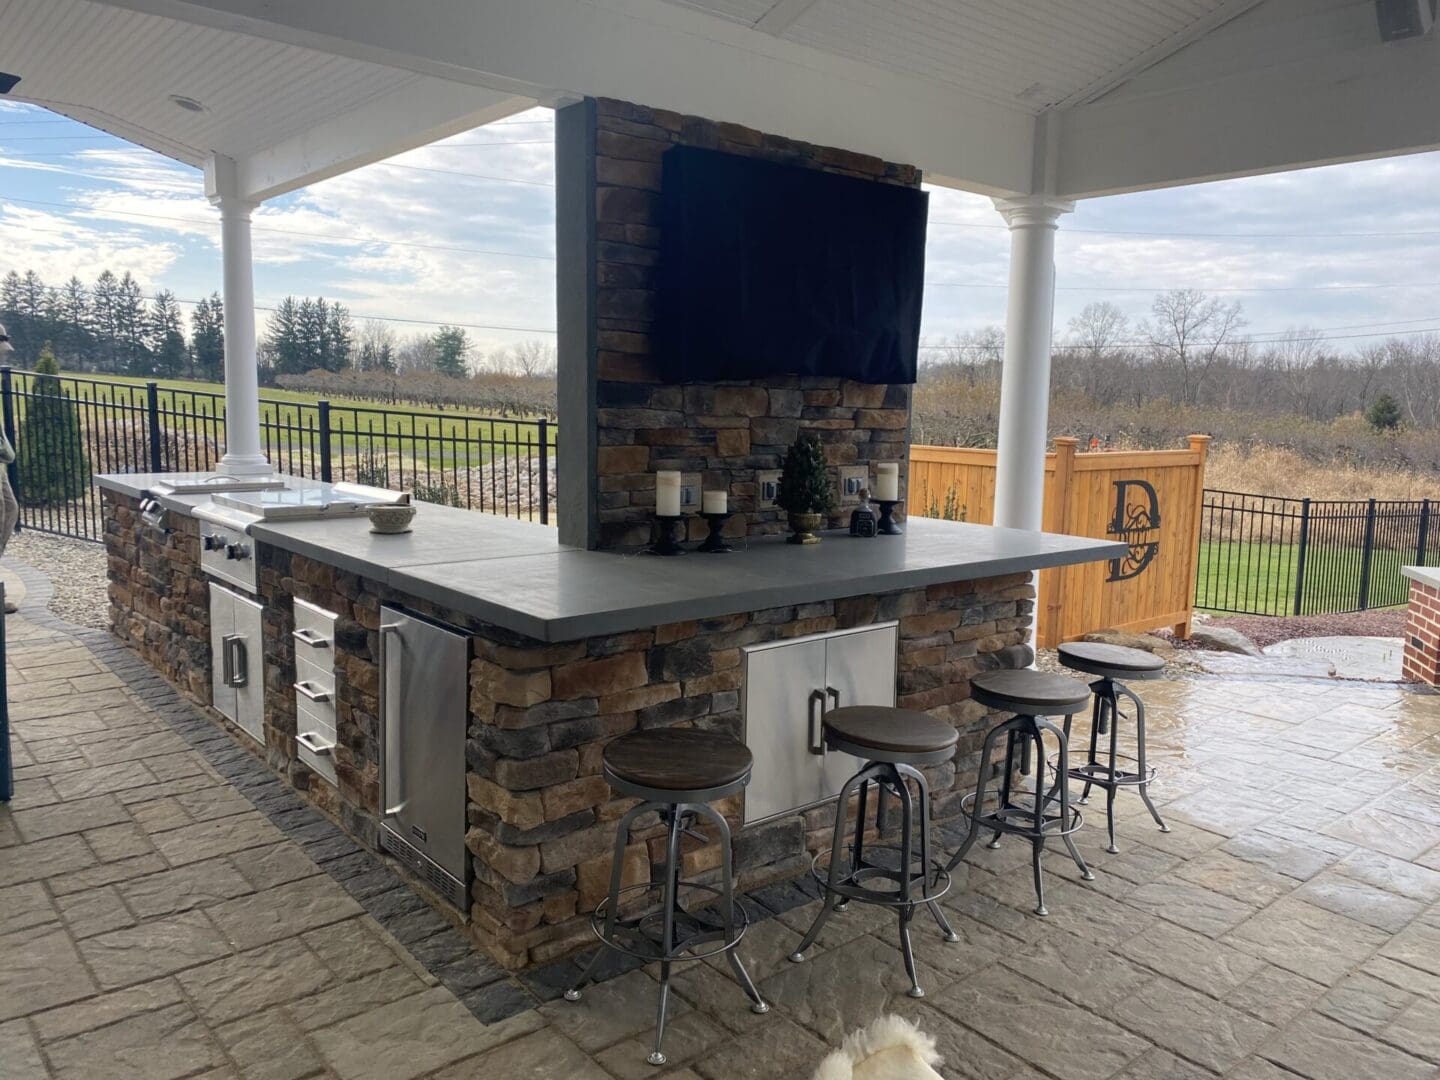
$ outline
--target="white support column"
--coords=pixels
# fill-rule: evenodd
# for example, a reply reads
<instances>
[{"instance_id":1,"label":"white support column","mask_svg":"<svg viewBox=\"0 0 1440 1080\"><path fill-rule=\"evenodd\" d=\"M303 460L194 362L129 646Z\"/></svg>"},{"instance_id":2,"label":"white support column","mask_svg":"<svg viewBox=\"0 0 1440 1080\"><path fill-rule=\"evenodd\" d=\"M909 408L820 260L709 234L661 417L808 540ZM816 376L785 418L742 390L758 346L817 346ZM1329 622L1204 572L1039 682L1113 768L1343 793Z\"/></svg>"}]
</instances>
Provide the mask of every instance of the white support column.
<instances>
[{"instance_id":1,"label":"white support column","mask_svg":"<svg viewBox=\"0 0 1440 1080\"><path fill-rule=\"evenodd\" d=\"M1011 253L1008 292L1008 309L1000 404L994 525L1039 531L1042 521L1053 323L1055 234L1060 216L1074 209L1073 202L1044 195L993 200L1011 230Z\"/></svg>"},{"instance_id":2,"label":"white support column","mask_svg":"<svg viewBox=\"0 0 1440 1080\"><path fill-rule=\"evenodd\" d=\"M219 208L221 216L225 350L224 371L226 402L226 450L217 468L220 473L237 476L269 475L273 470L264 454L260 437L258 381L250 216L255 204L240 198L236 185L236 169L234 160L213 154L206 166L206 193L211 202Z\"/></svg>"}]
</instances>

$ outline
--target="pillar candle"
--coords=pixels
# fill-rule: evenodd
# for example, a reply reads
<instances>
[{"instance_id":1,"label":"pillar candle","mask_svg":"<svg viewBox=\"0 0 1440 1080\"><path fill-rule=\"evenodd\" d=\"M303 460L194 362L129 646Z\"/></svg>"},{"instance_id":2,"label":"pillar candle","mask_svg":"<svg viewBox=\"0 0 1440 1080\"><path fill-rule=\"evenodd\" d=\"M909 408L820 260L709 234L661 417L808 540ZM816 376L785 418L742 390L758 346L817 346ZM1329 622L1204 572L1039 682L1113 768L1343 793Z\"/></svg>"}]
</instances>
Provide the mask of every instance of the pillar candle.
<instances>
[{"instance_id":1,"label":"pillar candle","mask_svg":"<svg viewBox=\"0 0 1440 1080\"><path fill-rule=\"evenodd\" d=\"M680 517L681 472L673 470L661 470L656 472L656 515L663 517Z\"/></svg>"},{"instance_id":2,"label":"pillar candle","mask_svg":"<svg viewBox=\"0 0 1440 1080\"><path fill-rule=\"evenodd\" d=\"M704 491L702 497L702 511L707 514L723 514L727 512L728 506L727 491Z\"/></svg>"},{"instance_id":3,"label":"pillar candle","mask_svg":"<svg viewBox=\"0 0 1440 1080\"><path fill-rule=\"evenodd\" d=\"M895 502L899 501L898 488L898 463L878 463L875 468L876 473L873 494L877 501L883 501Z\"/></svg>"}]
</instances>

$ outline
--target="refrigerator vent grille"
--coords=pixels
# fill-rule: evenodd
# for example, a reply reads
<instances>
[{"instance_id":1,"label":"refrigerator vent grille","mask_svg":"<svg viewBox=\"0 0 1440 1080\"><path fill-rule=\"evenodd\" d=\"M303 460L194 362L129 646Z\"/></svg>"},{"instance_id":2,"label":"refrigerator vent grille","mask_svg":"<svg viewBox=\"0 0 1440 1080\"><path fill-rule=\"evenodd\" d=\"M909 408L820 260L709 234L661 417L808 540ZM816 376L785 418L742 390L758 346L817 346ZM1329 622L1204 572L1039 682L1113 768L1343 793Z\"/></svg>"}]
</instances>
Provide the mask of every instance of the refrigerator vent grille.
<instances>
[{"instance_id":1,"label":"refrigerator vent grille","mask_svg":"<svg viewBox=\"0 0 1440 1080\"><path fill-rule=\"evenodd\" d=\"M424 854L388 828L381 828L380 835L382 847L416 872L438 893L461 913L464 917L468 918L469 908L466 886L441 868Z\"/></svg>"}]
</instances>

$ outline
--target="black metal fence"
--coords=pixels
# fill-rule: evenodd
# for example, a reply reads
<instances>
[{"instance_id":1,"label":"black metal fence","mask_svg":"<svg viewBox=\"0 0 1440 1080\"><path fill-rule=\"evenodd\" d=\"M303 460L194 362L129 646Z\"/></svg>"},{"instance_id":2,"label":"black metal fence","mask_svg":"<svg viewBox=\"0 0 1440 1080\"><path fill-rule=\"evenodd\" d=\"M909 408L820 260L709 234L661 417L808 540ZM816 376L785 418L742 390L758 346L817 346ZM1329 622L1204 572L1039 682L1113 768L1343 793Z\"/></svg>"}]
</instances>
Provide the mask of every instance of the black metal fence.
<instances>
[{"instance_id":1,"label":"black metal fence","mask_svg":"<svg viewBox=\"0 0 1440 1080\"><path fill-rule=\"evenodd\" d=\"M277 472L329 481L345 480L412 492L418 499L549 524L553 499L556 426L552 421L397 409L261 393L261 437L265 453ZM210 471L225 451L224 394L203 390L66 375L49 375L0 367L0 393L4 430L18 456L7 470L20 504L20 527L98 541L103 527L95 474Z\"/></svg>"},{"instance_id":2,"label":"black metal fence","mask_svg":"<svg viewBox=\"0 0 1440 1080\"><path fill-rule=\"evenodd\" d=\"M1284 615L1335 613L1401 605L1407 601L1408 581L1399 572L1403 565L1440 565L1440 501L1350 500L1296 499L1205 489L1201 512L1196 607L1245 614Z\"/></svg>"}]
</instances>

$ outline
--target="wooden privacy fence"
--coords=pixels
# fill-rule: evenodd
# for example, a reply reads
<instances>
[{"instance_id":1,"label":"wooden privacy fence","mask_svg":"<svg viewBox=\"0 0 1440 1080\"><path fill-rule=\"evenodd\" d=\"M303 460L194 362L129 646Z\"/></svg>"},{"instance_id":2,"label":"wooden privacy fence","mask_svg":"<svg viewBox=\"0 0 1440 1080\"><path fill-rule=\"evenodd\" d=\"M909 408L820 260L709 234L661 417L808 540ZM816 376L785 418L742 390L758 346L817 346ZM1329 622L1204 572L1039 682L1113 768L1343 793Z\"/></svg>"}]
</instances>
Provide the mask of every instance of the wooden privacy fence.
<instances>
[{"instance_id":1,"label":"wooden privacy fence","mask_svg":"<svg viewBox=\"0 0 1440 1080\"><path fill-rule=\"evenodd\" d=\"M1185 450L1078 453L1078 439L1058 437L1046 460L1043 527L1047 532L1126 541L1131 547L1127 558L1041 571L1037 608L1037 641L1047 648L1105 627L1141 631L1171 626L1179 636L1188 636L1194 605L1204 473L1209 436L1192 435ZM907 513L987 524L993 521L996 451L916 445L910 453Z\"/></svg>"}]
</instances>

